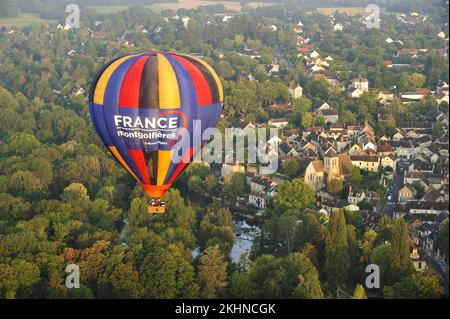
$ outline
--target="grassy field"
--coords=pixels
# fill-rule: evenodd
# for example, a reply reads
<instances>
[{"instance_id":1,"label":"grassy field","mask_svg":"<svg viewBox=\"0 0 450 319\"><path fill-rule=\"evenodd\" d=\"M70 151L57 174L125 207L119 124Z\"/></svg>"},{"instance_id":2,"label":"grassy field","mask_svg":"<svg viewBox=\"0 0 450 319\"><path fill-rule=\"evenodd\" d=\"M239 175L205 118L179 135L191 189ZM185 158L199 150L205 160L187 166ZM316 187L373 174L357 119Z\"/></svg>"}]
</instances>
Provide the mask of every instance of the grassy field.
<instances>
[{"instance_id":1,"label":"grassy field","mask_svg":"<svg viewBox=\"0 0 450 319\"><path fill-rule=\"evenodd\" d=\"M187 9L197 8L199 6L204 6L216 4L223 4L228 10L239 11L241 10L241 6L239 2L235 1L194 0L178 0L178 3L156 3L153 5L146 5L147 8L156 12L166 9L170 9L175 11L182 8ZM88 6L88 8L91 8L102 14L108 14L123 11L127 9L128 5L119 5L105 6L99 5L97 6ZM274 2L252 2L248 5L254 8L260 6L269 6L275 4Z\"/></svg>"},{"instance_id":2,"label":"grassy field","mask_svg":"<svg viewBox=\"0 0 450 319\"><path fill-rule=\"evenodd\" d=\"M91 6L87 6L87 8L96 10L98 13L103 14L109 14L124 11L130 6L127 5L89 5ZM161 10L161 7L160 7L156 5L145 5L145 7L153 11L157 12Z\"/></svg>"},{"instance_id":3,"label":"grassy field","mask_svg":"<svg viewBox=\"0 0 450 319\"><path fill-rule=\"evenodd\" d=\"M330 15L335 13L336 11L340 13L345 13L349 15L362 15L366 14L366 8L364 7L319 7L321 8L317 8L317 11L322 14Z\"/></svg>"},{"instance_id":4,"label":"grassy field","mask_svg":"<svg viewBox=\"0 0 450 319\"><path fill-rule=\"evenodd\" d=\"M0 18L0 26L13 26L20 27L30 25L37 25L45 23L52 23L57 21L55 20L48 20L42 19L32 14L28 13L21 13L17 16L19 17L11 18Z\"/></svg>"},{"instance_id":5,"label":"grassy field","mask_svg":"<svg viewBox=\"0 0 450 319\"><path fill-rule=\"evenodd\" d=\"M241 7L240 3L236 1L220 1L198 0L178 0L178 3L157 3L157 5L165 9L177 10L181 8L190 9L195 8L199 6L205 6L215 4L223 4L227 9L235 11L240 11ZM249 6L254 8L260 6L269 6L275 4L272 2L250 2Z\"/></svg>"}]
</instances>

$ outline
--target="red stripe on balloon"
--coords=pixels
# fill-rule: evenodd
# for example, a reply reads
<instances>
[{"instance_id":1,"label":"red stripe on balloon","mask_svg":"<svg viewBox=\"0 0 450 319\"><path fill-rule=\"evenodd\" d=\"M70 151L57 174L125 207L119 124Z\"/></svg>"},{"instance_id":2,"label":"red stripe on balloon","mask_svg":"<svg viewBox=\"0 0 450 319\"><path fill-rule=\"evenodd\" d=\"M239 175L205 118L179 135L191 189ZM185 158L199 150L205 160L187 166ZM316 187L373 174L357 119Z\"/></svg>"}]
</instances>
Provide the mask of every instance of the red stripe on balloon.
<instances>
[{"instance_id":1,"label":"red stripe on balloon","mask_svg":"<svg viewBox=\"0 0 450 319\"><path fill-rule=\"evenodd\" d=\"M139 173L143 180L144 184L150 184L150 179L148 175L148 172L146 162L144 156L143 150L142 149L138 150L128 149L128 151L139 172Z\"/></svg>"},{"instance_id":2,"label":"red stripe on balloon","mask_svg":"<svg viewBox=\"0 0 450 319\"><path fill-rule=\"evenodd\" d=\"M195 90L196 88L198 106L202 106L212 104L212 97L209 85L207 81L201 72L194 64L180 56L169 54L178 61L184 66L191 77L194 84Z\"/></svg>"},{"instance_id":3,"label":"red stripe on balloon","mask_svg":"<svg viewBox=\"0 0 450 319\"><path fill-rule=\"evenodd\" d=\"M120 90L119 101L119 107L128 107L135 108L139 107L139 95L141 78L145 64L149 57L148 55L147 55L140 58L133 63L128 70L124 76Z\"/></svg>"}]
</instances>

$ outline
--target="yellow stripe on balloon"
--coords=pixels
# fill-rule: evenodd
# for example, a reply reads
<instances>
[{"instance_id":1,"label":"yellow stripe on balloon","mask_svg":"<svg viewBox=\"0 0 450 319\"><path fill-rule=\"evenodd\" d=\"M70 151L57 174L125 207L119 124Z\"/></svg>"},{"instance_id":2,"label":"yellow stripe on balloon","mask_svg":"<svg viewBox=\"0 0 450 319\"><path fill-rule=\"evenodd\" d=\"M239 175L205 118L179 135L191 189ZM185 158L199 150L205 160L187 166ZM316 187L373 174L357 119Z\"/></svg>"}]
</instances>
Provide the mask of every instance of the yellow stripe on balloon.
<instances>
[{"instance_id":1,"label":"yellow stripe on balloon","mask_svg":"<svg viewBox=\"0 0 450 319\"><path fill-rule=\"evenodd\" d=\"M223 101L223 90L220 79L219 78L217 74L212 68L211 66L201 59L195 56L191 55L183 54L178 54L177 52L178 55L183 56L188 56L202 64L203 66L207 68L207 70L211 73L217 84L218 89L219 93L219 97L220 101Z\"/></svg>"},{"instance_id":2,"label":"yellow stripe on balloon","mask_svg":"<svg viewBox=\"0 0 450 319\"><path fill-rule=\"evenodd\" d=\"M157 185L163 185L171 162L172 155L172 151L170 150L158 150L158 162L157 181Z\"/></svg>"},{"instance_id":3,"label":"yellow stripe on balloon","mask_svg":"<svg viewBox=\"0 0 450 319\"><path fill-rule=\"evenodd\" d=\"M103 73L102 74L96 85L94 93L93 102L96 104L103 105L104 103L104 96L107 85L110 78L113 73L120 65L121 64L130 58L131 58L137 55L131 55L120 58L107 67Z\"/></svg>"},{"instance_id":4,"label":"yellow stripe on balloon","mask_svg":"<svg viewBox=\"0 0 450 319\"><path fill-rule=\"evenodd\" d=\"M178 81L175 73L172 66L168 60L161 54L157 54L158 64L158 69L159 103L159 109L167 109L180 108L180 95L178 85Z\"/></svg>"},{"instance_id":5,"label":"yellow stripe on balloon","mask_svg":"<svg viewBox=\"0 0 450 319\"><path fill-rule=\"evenodd\" d=\"M141 182L139 179L133 172L129 167L122 157L118 151L115 146L108 146L108 148L111 152L125 169L135 178L138 183L142 183Z\"/></svg>"}]
</instances>

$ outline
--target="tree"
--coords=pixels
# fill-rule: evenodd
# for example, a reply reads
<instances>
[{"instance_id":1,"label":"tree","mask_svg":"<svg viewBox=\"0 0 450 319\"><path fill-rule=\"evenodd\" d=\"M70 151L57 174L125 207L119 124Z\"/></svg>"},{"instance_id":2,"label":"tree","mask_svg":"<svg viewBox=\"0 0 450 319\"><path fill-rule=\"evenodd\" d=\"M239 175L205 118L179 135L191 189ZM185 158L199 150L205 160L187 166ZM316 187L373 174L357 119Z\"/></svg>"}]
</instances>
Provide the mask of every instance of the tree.
<instances>
[{"instance_id":1,"label":"tree","mask_svg":"<svg viewBox=\"0 0 450 319\"><path fill-rule=\"evenodd\" d=\"M89 199L86 188L83 184L79 183L72 183L64 189L64 192L62 196L61 196L63 200L68 202L72 201L73 202L83 200L87 200Z\"/></svg>"},{"instance_id":2,"label":"tree","mask_svg":"<svg viewBox=\"0 0 450 319\"><path fill-rule=\"evenodd\" d=\"M363 253L361 257L361 262L368 262L371 254L373 250L375 241L377 236L377 233L373 230L368 230L368 231L364 233L364 235L362 247Z\"/></svg>"},{"instance_id":3,"label":"tree","mask_svg":"<svg viewBox=\"0 0 450 319\"><path fill-rule=\"evenodd\" d=\"M295 209L302 210L314 202L314 194L313 190L306 185L302 179L296 178L289 182L279 185L278 192L275 197L275 205L282 207L286 209Z\"/></svg>"},{"instance_id":4,"label":"tree","mask_svg":"<svg viewBox=\"0 0 450 319\"><path fill-rule=\"evenodd\" d=\"M318 273L315 267L307 257L300 253L294 253L287 256L283 259L283 265L288 277L292 276L292 280L286 280L286 283L292 282L296 277L297 281L297 285L293 289L287 285L283 285L287 291L292 290L292 296L301 299L323 299L323 294Z\"/></svg>"},{"instance_id":5,"label":"tree","mask_svg":"<svg viewBox=\"0 0 450 319\"><path fill-rule=\"evenodd\" d=\"M383 244L378 246L373 249L370 258L370 262L379 266L380 272L380 280L381 286L388 285L391 283L392 279L392 253L391 244Z\"/></svg>"},{"instance_id":6,"label":"tree","mask_svg":"<svg viewBox=\"0 0 450 319\"><path fill-rule=\"evenodd\" d=\"M351 172L350 180L350 184L354 187L359 187L362 180L361 172L359 167L357 166L353 166Z\"/></svg>"},{"instance_id":7,"label":"tree","mask_svg":"<svg viewBox=\"0 0 450 319\"><path fill-rule=\"evenodd\" d=\"M14 133L9 137L8 142L8 146L11 153L23 156L30 153L34 149L38 148L41 144L34 135L27 133Z\"/></svg>"},{"instance_id":8,"label":"tree","mask_svg":"<svg viewBox=\"0 0 450 319\"><path fill-rule=\"evenodd\" d=\"M217 188L217 179L215 175L211 174L207 176L205 181L207 190L209 194L213 194L216 192Z\"/></svg>"},{"instance_id":9,"label":"tree","mask_svg":"<svg viewBox=\"0 0 450 319\"><path fill-rule=\"evenodd\" d=\"M302 175L304 168L304 164L302 167L302 161L297 158L293 158L285 161L284 162L282 167L281 172L282 173L290 177L294 178Z\"/></svg>"},{"instance_id":10,"label":"tree","mask_svg":"<svg viewBox=\"0 0 450 319\"><path fill-rule=\"evenodd\" d=\"M444 297L444 289L438 276L431 270L427 269L422 273L414 273L401 279L400 281L389 287L385 287L385 295L391 299L438 299Z\"/></svg>"},{"instance_id":11,"label":"tree","mask_svg":"<svg viewBox=\"0 0 450 319\"><path fill-rule=\"evenodd\" d=\"M325 272L327 275L328 281L332 288L335 289L346 280L348 274L348 270L350 266L350 260L348 252L348 242L347 227L343 211L340 210L332 213L329 220L325 242L326 246L325 249L326 253Z\"/></svg>"},{"instance_id":12,"label":"tree","mask_svg":"<svg viewBox=\"0 0 450 319\"><path fill-rule=\"evenodd\" d=\"M225 261L223 256L219 249L218 245L214 246L209 246L201 257L200 260L199 273L199 277L201 289L201 293L204 298L214 298L218 296L223 290L227 285L227 270L228 262Z\"/></svg>"},{"instance_id":13,"label":"tree","mask_svg":"<svg viewBox=\"0 0 450 319\"><path fill-rule=\"evenodd\" d=\"M232 298L251 298L255 293L254 289L253 284L250 280L249 273L245 272L236 271L231 274L229 284L227 290L227 294Z\"/></svg>"},{"instance_id":14,"label":"tree","mask_svg":"<svg viewBox=\"0 0 450 319\"><path fill-rule=\"evenodd\" d=\"M314 123L314 119L311 113L305 113L301 118L301 124L302 128L306 129L307 128L312 127Z\"/></svg>"},{"instance_id":15,"label":"tree","mask_svg":"<svg viewBox=\"0 0 450 319\"><path fill-rule=\"evenodd\" d=\"M8 299L13 299L15 298L16 290L17 289L19 285L14 268L7 264L0 264L0 290L1 296L5 297Z\"/></svg>"},{"instance_id":16,"label":"tree","mask_svg":"<svg viewBox=\"0 0 450 319\"><path fill-rule=\"evenodd\" d=\"M405 222L403 218L398 218L393 221L393 226L391 243L392 253L392 269L400 275L407 273L411 268L410 254L408 241L409 239L407 227Z\"/></svg>"},{"instance_id":17,"label":"tree","mask_svg":"<svg viewBox=\"0 0 450 319\"><path fill-rule=\"evenodd\" d=\"M439 123L434 123L432 127L432 135L434 139L435 139L443 137L444 133L444 130L441 124Z\"/></svg>"},{"instance_id":18,"label":"tree","mask_svg":"<svg viewBox=\"0 0 450 319\"><path fill-rule=\"evenodd\" d=\"M327 188L329 192L335 196L337 196L343 189L343 184L342 180L338 179L332 179L329 183Z\"/></svg>"},{"instance_id":19,"label":"tree","mask_svg":"<svg viewBox=\"0 0 450 319\"><path fill-rule=\"evenodd\" d=\"M14 270L15 276L20 289L30 287L39 282L40 278L40 272L38 266L30 262L20 259L14 259L12 263Z\"/></svg>"},{"instance_id":20,"label":"tree","mask_svg":"<svg viewBox=\"0 0 450 319\"><path fill-rule=\"evenodd\" d=\"M140 278L144 291L144 297L149 298L192 298L196 296L198 287L195 281L193 267L183 258L178 249L174 247L167 249L160 247L151 247L142 252L144 257L139 269Z\"/></svg>"},{"instance_id":21,"label":"tree","mask_svg":"<svg viewBox=\"0 0 450 319\"><path fill-rule=\"evenodd\" d=\"M226 176L224 182L224 194L230 199L232 203L236 203L237 201L237 197L242 196L244 193L246 186L246 179L244 174L240 173L234 173Z\"/></svg>"},{"instance_id":22,"label":"tree","mask_svg":"<svg viewBox=\"0 0 450 319\"><path fill-rule=\"evenodd\" d=\"M357 284L354 293L354 299L367 299L367 297L364 289L362 285L361 284Z\"/></svg>"},{"instance_id":23,"label":"tree","mask_svg":"<svg viewBox=\"0 0 450 319\"><path fill-rule=\"evenodd\" d=\"M445 255L444 256L448 263L449 257L449 221L446 221L440 225L439 230L436 237L434 249L436 250L439 249L440 253Z\"/></svg>"},{"instance_id":24,"label":"tree","mask_svg":"<svg viewBox=\"0 0 450 319\"><path fill-rule=\"evenodd\" d=\"M199 176L193 175L189 177L188 182L188 189L193 192L201 192L203 187L202 182Z\"/></svg>"},{"instance_id":25,"label":"tree","mask_svg":"<svg viewBox=\"0 0 450 319\"><path fill-rule=\"evenodd\" d=\"M225 256L228 256L231 251L235 238L234 227L233 225L231 212L226 208L218 208L214 205L207 208L207 211L200 223L198 235L198 243L200 247L205 249L209 246L213 246L217 244Z\"/></svg>"}]
</instances>

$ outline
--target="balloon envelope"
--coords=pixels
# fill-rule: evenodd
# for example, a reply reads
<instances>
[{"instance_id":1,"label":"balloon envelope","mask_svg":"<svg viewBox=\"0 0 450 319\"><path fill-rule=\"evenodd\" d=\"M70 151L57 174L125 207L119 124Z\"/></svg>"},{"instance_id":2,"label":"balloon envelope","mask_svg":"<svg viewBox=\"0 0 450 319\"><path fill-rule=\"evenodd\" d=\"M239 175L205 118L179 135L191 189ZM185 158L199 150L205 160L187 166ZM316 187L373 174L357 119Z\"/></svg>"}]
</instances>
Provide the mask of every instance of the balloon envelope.
<instances>
[{"instance_id":1,"label":"balloon envelope","mask_svg":"<svg viewBox=\"0 0 450 319\"><path fill-rule=\"evenodd\" d=\"M102 141L117 160L142 186L149 196L161 198L174 181L186 167L205 141L201 141L200 145L195 144L194 130L194 119L201 122L201 130L195 130L197 136L205 130L216 126L223 108L223 90L217 74L205 61L191 55L167 52L148 52L122 56L108 63L97 75L92 84L89 96L90 113L96 130ZM189 136L189 143L181 160L175 160L175 146L180 139L181 131Z\"/></svg>"}]
</instances>

